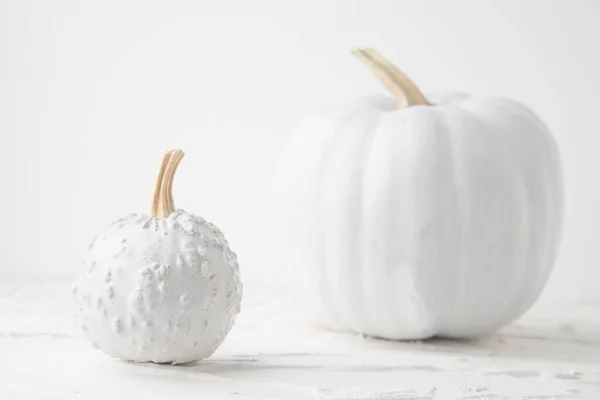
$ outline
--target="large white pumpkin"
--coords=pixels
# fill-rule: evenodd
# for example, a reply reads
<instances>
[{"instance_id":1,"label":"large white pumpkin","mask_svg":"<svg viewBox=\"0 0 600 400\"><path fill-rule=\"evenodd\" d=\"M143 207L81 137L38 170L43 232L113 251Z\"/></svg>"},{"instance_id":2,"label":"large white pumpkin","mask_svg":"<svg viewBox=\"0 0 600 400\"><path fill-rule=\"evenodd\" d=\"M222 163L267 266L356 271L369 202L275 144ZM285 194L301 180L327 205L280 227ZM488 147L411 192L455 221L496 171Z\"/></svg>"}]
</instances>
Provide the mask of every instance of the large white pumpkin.
<instances>
[{"instance_id":1,"label":"large white pumpkin","mask_svg":"<svg viewBox=\"0 0 600 400\"><path fill-rule=\"evenodd\" d=\"M316 115L298 128L283 151L274 186L274 236L275 263L285 269L293 290L320 321L332 327L390 339L419 339L433 336L474 337L489 334L523 314L539 296L551 272L559 244L563 214L563 192L560 162L556 144L547 128L532 111L515 101L494 97L445 96L438 102L430 102L405 75L372 49L354 51L396 98L374 97Z\"/></svg>"}]
</instances>

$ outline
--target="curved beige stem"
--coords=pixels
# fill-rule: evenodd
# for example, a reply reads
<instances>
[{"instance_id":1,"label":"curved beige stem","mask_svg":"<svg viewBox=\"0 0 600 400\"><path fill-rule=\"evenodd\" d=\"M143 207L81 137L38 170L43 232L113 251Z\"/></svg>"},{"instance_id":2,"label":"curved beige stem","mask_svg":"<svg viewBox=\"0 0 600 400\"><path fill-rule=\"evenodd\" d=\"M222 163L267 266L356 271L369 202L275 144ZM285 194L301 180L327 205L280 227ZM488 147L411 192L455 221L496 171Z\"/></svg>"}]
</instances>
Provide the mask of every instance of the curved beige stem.
<instances>
[{"instance_id":1,"label":"curved beige stem","mask_svg":"<svg viewBox=\"0 0 600 400\"><path fill-rule=\"evenodd\" d=\"M353 49L352 54L359 58L369 69L372 73L386 88L390 92L397 102L399 108L403 108L416 105L432 105L423 94L412 80L406 76L403 72L390 62L374 49L368 48L366 49Z\"/></svg>"},{"instance_id":2,"label":"curved beige stem","mask_svg":"<svg viewBox=\"0 0 600 400\"><path fill-rule=\"evenodd\" d=\"M184 152L180 150L171 150L164 155L156 183L152 204L151 213L151 217L156 218L166 218L175 211L175 208L172 191L173 181L175 173L180 162L184 155Z\"/></svg>"}]
</instances>

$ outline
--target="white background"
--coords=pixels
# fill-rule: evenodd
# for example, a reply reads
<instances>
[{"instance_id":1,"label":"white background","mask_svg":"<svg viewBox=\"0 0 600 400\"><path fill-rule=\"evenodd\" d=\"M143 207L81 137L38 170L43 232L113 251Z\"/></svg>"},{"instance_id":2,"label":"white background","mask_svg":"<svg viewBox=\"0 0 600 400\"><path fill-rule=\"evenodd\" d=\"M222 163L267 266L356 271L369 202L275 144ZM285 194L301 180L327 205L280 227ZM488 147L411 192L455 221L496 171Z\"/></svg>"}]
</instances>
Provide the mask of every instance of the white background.
<instances>
[{"instance_id":1,"label":"white background","mask_svg":"<svg viewBox=\"0 0 600 400\"><path fill-rule=\"evenodd\" d=\"M595 228L600 216L600 191L596 190L600 163L600 126L598 93L600 88L600 4L597 0L559 1L478 0L376 1L146 1L105 2L0 0L0 211L1 279L27 278L40 279L76 273L87 243L107 222L129 212L148 212L155 178L164 150L180 147L187 153L175 179L176 206L198 213L222 228L239 257L246 285L270 278L270 181L278 152L295 124L312 112L363 94L383 91L359 62L348 54L353 46L374 46L406 71L426 92L453 90L509 96L530 106L547 122L556 137L562 153L567 195L565 232L560 258L544 298L573 300L575 296L595 296L600 278L600 252Z\"/></svg>"}]
</instances>

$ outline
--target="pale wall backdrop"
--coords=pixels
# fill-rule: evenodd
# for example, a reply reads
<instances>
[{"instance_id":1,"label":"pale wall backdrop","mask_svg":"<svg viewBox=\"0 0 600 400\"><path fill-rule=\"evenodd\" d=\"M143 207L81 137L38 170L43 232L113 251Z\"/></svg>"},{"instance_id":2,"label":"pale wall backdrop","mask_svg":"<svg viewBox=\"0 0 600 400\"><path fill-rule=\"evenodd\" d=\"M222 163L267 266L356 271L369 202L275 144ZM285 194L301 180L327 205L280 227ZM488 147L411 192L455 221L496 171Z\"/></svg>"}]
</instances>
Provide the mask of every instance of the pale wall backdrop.
<instances>
[{"instance_id":1,"label":"pale wall backdrop","mask_svg":"<svg viewBox=\"0 0 600 400\"><path fill-rule=\"evenodd\" d=\"M559 1L530 0L322 1L132 1L106 2L0 0L0 183L1 279L43 279L75 273L90 238L110 220L132 211L148 212L158 166L165 150L177 147L187 151L175 181L176 206L197 212L221 227L239 257L246 285L270 280L270 181L278 152L295 124L310 113L360 95L383 91L359 62L348 54L352 46L374 46L398 64L426 91L464 90L474 93L510 96L531 106L548 123L557 138L563 157L567 195L566 223L560 259L544 298L572 300L577 296L595 296L600 278L600 250L594 225L600 222L599 170L600 166L600 4L597 0Z\"/></svg>"}]
</instances>

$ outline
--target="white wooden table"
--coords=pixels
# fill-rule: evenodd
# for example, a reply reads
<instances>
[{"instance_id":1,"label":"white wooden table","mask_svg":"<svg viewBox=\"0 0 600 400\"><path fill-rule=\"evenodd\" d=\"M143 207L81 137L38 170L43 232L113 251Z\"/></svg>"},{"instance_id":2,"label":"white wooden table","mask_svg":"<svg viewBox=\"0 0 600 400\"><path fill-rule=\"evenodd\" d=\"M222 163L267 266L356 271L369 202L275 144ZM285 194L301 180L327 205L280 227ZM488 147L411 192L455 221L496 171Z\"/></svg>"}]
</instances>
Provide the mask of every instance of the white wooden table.
<instances>
[{"instance_id":1,"label":"white wooden table","mask_svg":"<svg viewBox=\"0 0 600 400\"><path fill-rule=\"evenodd\" d=\"M368 399L372 400L395 399L539 399L579 399L600 400L600 303L589 302L558 307L539 306L522 319L495 336L478 342L437 340L421 342L391 342L320 330L307 324L285 304L284 296L268 290L246 290L242 312L235 327L225 342L213 357L202 362L181 366L164 366L130 363L112 359L88 345L72 324L72 309L67 282L30 284L0 283L0 400L34 399L166 399L170 400L189 399Z\"/></svg>"}]
</instances>

